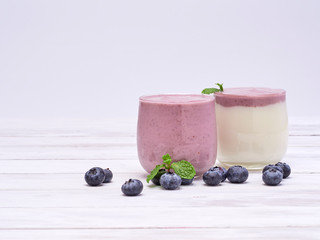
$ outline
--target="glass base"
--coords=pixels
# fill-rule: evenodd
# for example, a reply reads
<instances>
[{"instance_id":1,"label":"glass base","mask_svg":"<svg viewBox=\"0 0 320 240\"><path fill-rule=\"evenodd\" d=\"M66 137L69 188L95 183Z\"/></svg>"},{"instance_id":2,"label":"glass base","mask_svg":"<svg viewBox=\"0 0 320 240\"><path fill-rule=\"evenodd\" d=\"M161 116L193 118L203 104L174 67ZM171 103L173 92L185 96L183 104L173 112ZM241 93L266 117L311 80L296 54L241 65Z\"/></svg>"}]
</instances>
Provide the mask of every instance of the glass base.
<instances>
[{"instance_id":1,"label":"glass base","mask_svg":"<svg viewBox=\"0 0 320 240\"><path fill-rule=\"evenodd\" d=\"M251 163L245 162L227 163L223 162L225 163L219 162L217 159L216 165L222 167L226 168L227 169L231 167L232 166L239 165L237 166L242 166L246 168L250 171L262 171L262 170L266 165L271 164L275 164L273 163Z\"/></svg>"}]
</instances>

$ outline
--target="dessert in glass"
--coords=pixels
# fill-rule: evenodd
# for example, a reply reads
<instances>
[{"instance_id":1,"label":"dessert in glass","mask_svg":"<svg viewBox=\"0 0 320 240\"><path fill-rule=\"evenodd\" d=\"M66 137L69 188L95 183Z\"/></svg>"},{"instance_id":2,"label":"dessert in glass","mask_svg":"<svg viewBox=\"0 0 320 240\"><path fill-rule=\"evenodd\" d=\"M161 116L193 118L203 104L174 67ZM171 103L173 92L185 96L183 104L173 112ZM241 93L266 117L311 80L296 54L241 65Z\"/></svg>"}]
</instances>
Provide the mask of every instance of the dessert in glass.
<instances>
[{"instance_id":1,"label":"dessert in glass","mask_svg":"<svg viewBox=\"0 0 320 240\"><path fill-rule=\"evenodd\" d=\"M218 160L222 166L229 167L235 165L242 165L249 169L254 170L262 169L266 164L274 164L280 161L286 153L288 136L288 121L286 103L286 92L281 89L257 88L230 88L220 92L215 93L218 146Z\"/></svg>"},{"instance_id":2,"label":"dessert in glass","mask_svg":"<svg viewBox=\"0 0 320 240\"><path fill-rule=\"evenodd\" d=\"M149 172L157 165L162 163L162 156L168 154L172 157L173 161L186 160L190 162L194 167L198 175L203 173L215 164L217 147L215 111L215 101L213 96L197 94L163 94L157 95L142 96L139 100L139 111L137 131L137 143L139 160L144 169Z\"/></svg>"}]
</instances>

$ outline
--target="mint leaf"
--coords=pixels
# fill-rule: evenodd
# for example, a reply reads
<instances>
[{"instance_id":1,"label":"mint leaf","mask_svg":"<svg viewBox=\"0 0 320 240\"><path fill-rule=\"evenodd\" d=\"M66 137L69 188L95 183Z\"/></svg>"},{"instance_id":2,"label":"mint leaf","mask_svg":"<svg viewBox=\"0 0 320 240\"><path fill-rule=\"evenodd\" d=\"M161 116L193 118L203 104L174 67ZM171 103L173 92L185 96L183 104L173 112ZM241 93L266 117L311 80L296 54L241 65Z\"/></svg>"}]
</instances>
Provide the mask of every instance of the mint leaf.
<instances>
[{"instance_id":1,"label":"mint leaf","mask_svg":"<svg viewBox=\"0 0 320 240\"><path fill-rule=\"evenodd\" d=\"M213 93L221 91L220 90L216 88L205 88L202 92L202 94L212 94Z\"/></svg>"},{"instance_id":2,"label":"mint leaf","mask_svg":"<svg viewBox=\"0 0 320 240\"><path fill-rule=\"evenodd\" d=\"M169 166L172 161L172 160L169 154L167 154L162 157L163 161L163 163L167 164Z\"/></svg>"},{"instance_id":3,"label":"mint leaf","mask_svg":"<svg viewBox=\"0 0 320 240\"><path fill-rule=\"evenodd\" d=\"M202 92L202 94L211 94L217 92L222 92L224 91L223 86L223 82L222 84L216 83L216 84L219 88L220 89L216 88L205 88Z\"/></svg>"},{"instance_id":4,"label":"mint leaf","mask_svg":"<svg viewBox=\"0 0 320 240\"><path fill-rule=\"evenodd\" d=\"M161 168L165 167L165 164L160 164L162 165L156 165L156 166L147 177L146 181L147 181L148 184L149 182L149 181L155 177Z\"/></svg>"},{"instance_id":5,"label":"mint leaf","mask_svg":"<svg viewBox=\"0 0 320 240\"><path fill-rule=\"evenodd\" d=\"M182 161L174 162L171 165L171 166L175 173L181 177L182 178L187 179L191 179L195 176L196 172L192 164L189 162L185 160L180 160Z\"/></svg>"},{"instance_id":6,"label":"mint leaf","mask_svg":"<svg viewBox=\"0 0 320 240\"><path fill-rule=\"evenodd\" d=\"M222 84L216 83L216 85L218 85L221 92L223 92L224 88L223 90L223 82Z\"/></svg>"}]
</instances>

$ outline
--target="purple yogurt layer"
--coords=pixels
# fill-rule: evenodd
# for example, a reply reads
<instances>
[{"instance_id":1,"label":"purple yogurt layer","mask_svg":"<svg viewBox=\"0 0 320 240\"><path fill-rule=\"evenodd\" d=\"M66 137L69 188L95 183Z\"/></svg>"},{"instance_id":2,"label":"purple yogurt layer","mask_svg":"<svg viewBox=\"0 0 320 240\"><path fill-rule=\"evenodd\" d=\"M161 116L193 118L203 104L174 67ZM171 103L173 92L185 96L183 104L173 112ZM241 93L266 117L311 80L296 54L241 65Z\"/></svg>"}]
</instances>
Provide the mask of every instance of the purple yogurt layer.
<instances>
[{"instance_id":1,"label":"purple yogurt layer","mask_svg":"<svg viewBox=\"0 0 320 240\"><path fill-rule=\"evenodd\" d=\"M286 94L285 90L280 89L260 88L255 88L249 87L251 88L230 88L224 89L224 92L219 92L215 93L216 103L221 105L225 107L241 106L252 107L258 107L265 106L281 102L284 102L286 98Z\"/></svg>"}]
</instances>

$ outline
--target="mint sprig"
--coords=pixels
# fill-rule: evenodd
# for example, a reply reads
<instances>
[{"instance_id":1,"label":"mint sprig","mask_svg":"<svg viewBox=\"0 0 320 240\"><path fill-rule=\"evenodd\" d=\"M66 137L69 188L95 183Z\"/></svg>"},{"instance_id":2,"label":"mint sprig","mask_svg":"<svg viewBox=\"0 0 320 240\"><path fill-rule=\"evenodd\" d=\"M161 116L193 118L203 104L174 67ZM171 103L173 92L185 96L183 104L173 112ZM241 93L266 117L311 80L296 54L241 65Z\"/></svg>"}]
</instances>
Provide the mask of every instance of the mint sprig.
<instances>
[{"instance_id":1,"label":"mint sprig","mask_svg":"<svg viewBox=\"0 0 320 240\"><path fill-rule=\"evenodd\" d=\"M212 94L218 92L222 92L224 91L223 86L223 82L222 84L218 83L214 84L216 85L220 88L205 88L202 92L202 94Z\"/></svg>"},{"instance_id":2,"label":"mint sprig","mask_svg":"<svg viewBox=\"0 0 320 240\"><path fill-rule=\"evenodd\" d=\"M166 169L170 169L170 165L172 161L172 160L169 154L167 154L162 157L163 161L163 162L166 166Z\"/></svg>"},{"instance_id":3,"label":"mint sprig","mask_svg":"<svg viewBox=\"0 0 320 240\"><path fill-rule=\"evenodd\" d=\"M176 162L172 162L172 160L169 154L167 154L162 157L164 163L160 165L156 165L156 166L147 177L147 180L146 178L147 183L155 177L160 170L161 169L166 169L169 173L171 169L178 175L182 178L187 179L191 179L196 175L196 171L191 163L185 160L181 160Z\"/></svg>"}]
</instances>

